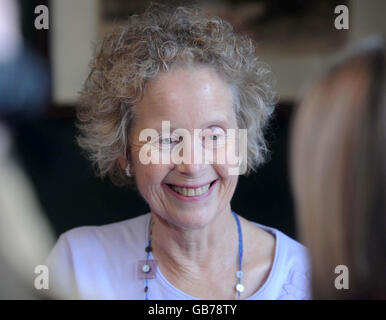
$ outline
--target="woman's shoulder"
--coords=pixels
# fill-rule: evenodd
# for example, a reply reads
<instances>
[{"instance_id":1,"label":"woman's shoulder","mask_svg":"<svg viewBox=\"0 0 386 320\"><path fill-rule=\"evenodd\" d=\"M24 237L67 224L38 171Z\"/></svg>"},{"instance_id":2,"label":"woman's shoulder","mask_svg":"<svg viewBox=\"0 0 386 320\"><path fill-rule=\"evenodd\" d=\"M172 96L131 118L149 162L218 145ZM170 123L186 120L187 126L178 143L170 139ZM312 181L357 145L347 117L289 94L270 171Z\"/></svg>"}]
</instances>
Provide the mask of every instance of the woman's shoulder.
<instances>
[{"instance_id":1,"label":"woman's shoulder","mask_svg":"<svg viewBox=\"0 0 386 320\"><path fill-rule=\"evenodd\" d=\"M111 255L113 252L119 254L121 249L134 254L137 250L139 243L144 243L146 234L145 232L149 214L145 214L137 217L114 223L98 226L82 226L71 229L61 234L58 239L54 247L51 251L50 256L54 256L71 257L72 262L90 260L102 257L107 254Z\"/></svg>"},{"instance_id":2,"label":"woman's shoulder","mask_svg":"<svg viewBox=\"0 0 386 320\"><path fill-rule=\"evenodd\" d=\"M310 267L307 247L302 244L276 228L266 226L261 224L254 223L263 230L269 233L275 237L275 253L271 271L266 283L266 287L270 288L270 293L275 292L275 296L269 297L275 299L310 299Z\"/></svg>"},{"instance_id":3,"label":"woman's shoulder","mask_svg":"<svg viewBox=\"0 0 386 320\"><path fill-rule=\"evenodd\" d=\"M99 226L83 226L74 228L67 231L62 234L61 237L65 237L70 244L79 243L96 242L127 240L131 237L131 240L136 240L144 237L147 223L150 214L148 213L136 217L121 221Z\"/></svg>"},{"instance_id":4,"label":"woman's shoulder","mask_svg":"<svg viewBox=\"0 0 386 320\"><path fill-rule=\"evenodd\" d=\"M129 270L131 267L131 261L135 260L143 250L139 243L144 243L145 237L145 230L148 219L148 213L131 219L100 226L85 226L74 228L61 234L55 245L46 259L44 264L49 268L52 282L51 288L65 297L76 297L80 296L95 297L94 288L101 284L113 283L123 278L122 273L117 272L122 264L126 265ZM104 288L105 292L109 287Z\"/></svg>"},{"instance_id":5,"label":"woman's shoulder","mask_svg":"<svg viewBox=\"0 0 386 320\"><path fill-rule=\"evenodd\" d=\"M275 237L276 241L276 252L275 256L279 257L286 262L287 265L296 266L300 268L308 268L308 251L306 247L302 244L284 233L278 229L271 227L266 226L258 223L254 223L258 226L265 231L269 233Z\"/></svg>"}]
</instances>

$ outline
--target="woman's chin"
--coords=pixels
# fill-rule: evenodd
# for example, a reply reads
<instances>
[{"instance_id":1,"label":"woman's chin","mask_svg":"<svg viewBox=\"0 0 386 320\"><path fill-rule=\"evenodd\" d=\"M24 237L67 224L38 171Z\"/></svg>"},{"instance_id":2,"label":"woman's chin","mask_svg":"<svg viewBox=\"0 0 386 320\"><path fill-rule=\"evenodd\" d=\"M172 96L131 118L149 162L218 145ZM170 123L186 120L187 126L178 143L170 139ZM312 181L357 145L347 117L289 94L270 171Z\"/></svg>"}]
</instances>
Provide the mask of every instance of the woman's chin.
<instances>
[{"instance_id":1,"label":"woman's chin","mask_svg":"<svg viewBox=\"0 0 386 320\"><path fill-rule=\"evenodd\" d=\"M194 210L189 210L182 213L179 211L175 212L169 211L164 219L173 224L177 227L184 229L193 230L205 228L212 221L215 216L215 212L210 211L206 209L196 209Z\"/></svg>"}]
</instances>

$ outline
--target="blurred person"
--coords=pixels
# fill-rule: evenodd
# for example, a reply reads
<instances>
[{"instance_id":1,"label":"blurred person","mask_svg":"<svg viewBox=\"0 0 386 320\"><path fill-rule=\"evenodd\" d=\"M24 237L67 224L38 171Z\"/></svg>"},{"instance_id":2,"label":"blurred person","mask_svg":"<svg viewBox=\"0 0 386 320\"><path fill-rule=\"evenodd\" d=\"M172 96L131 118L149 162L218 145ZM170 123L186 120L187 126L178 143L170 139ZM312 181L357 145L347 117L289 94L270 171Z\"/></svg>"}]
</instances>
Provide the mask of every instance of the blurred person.
<instances>
[{"instance_id":1,"label":"blurred person","mask_svg":"<svg viewBox=\"0 0 386 320\"><path fill-rule=\"evenodd\" d=\"M20 28L18 2L10 0L0 0L1 9L0 14L0 91L1 112L3 120L12 121L32 120L41 115L49 97L50 82L48 66L29 44L24 41Z\"/></svg>"},{"instance_id":2,"label":"blurred person","mask_svg":"<svg viewBox=\"0 0 386 320\"><path fill-rule=\"evenodd\" d=\"M0 284L0 299L30 299L40 298L44 295L34 287L34 280L39 275L35 273L35 266L42 264L54 241L53 233L38 200L33 186L22 168L18 154L13 141L12 133L14 121L19 120L31 119L41 112L43 103L47 97L49 89L47 68L35 53L24 44L19 25L19 14L16 0L0 0Z\"/></svg>"},{"instance_id":3,"label":"blurred person","mask_svg":"<svg viewBox=\"0 0 386 320\"><path fill-rule=\"evenodd\" d=\"M91 70L82 90L77 122L81 132L78 142L85 150L102 177L108 176L119 186L131 186L137 190L149 206L150 212L131 219L107 225L78 227L62 234L47 260L55 285L74 298L93 299L309 299L307 251L305 247L276 229L246 220L233 211L230 203L238 181L238 175L231 175L228 169L236 166L228 162L198 163L188 161L165 163L146 163L141 160L141 153L147 145L164 157L187 150L213 148L221 154L233 146L224 143L228 129L248 129L247 153L242 155L240 165L247 164L247 173L256 169L266 158L267 148L263 133L272 114L276 97L270 81L272 76L269 67L258 59L251 40L233 31L231 25L219 18L209 18L190 8L152 5L143 14L131 16L126 25L105 37L91 62ZM167 119L173 129L183 129L192 135L195 129L201 129L202 136L193 142L180 133L163 132L160 124ZM144 129L156 133L146 141L139 139Z\"/></svg>"},{"instance_id":4,"label":"blurred person","mask_svg":"<svg viewBox=\"0 0 386 320\"><path fill-rule=\"evenodd\" d=\"M43 264L44 259L53 243L54 239L53 233L39 202L33 186L21 166L9 132L0 120L0 284L0 299L34 299L43 297L45 290L36 290L34 286L35 278L39 275L35 271L36 266Z\"/></svg>"},{"instance_id":5,"label":"blurred person","mask_svg":"<svg viewBox=\"0 0 386 320\"><path fill-rule=\"evenodd\" d=\"M327 71L307 92L301 102L293 122L291 149L291 170L299 228L302 238L309 249L312 266L312 293L314 299L386 299L386 136L385 71L385 50L383 41L370 40ZM347 266L348 275L348 289L336 289L335 280L341 272L335 273L335 268L340 265Z\"/></svg>"}]
</instances>

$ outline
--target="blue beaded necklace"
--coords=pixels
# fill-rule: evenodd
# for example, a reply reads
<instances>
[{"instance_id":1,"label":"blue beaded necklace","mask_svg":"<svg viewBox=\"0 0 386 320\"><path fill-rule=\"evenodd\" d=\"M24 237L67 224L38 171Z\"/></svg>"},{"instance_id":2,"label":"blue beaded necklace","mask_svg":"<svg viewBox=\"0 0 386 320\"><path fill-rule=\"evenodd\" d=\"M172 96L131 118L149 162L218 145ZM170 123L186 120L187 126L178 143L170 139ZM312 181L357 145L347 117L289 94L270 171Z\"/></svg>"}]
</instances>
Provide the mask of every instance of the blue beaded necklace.
<instances>
[{"instance_id":1,"label":"blue beaded necklace","mask_svg":"<svg viewBox=\"0 0 386 320\"><path fill-rule=\"evenodd\" d=\"M149 300L149 281L150 277L147 276L156 271L151 269L156 267L156 263L152 260L150 258L152 250L152 229L154 222L152 222L149 227L148 239L148 243L145 249L146 255L146 259L142 265L141 269L145 276L144 278L145 282L144 289L145 296L145 300ZM235 288L237 295L237 299L240 299L240 296L244 289L243 283L241 283L243 276L242 266L243 252L243 241L241 225L238 217L236 213L232 211L234 217L237 225L238 237L239 246L238 247L238 270L236 273L237 282Z\"/></svg>"}]
</instances>

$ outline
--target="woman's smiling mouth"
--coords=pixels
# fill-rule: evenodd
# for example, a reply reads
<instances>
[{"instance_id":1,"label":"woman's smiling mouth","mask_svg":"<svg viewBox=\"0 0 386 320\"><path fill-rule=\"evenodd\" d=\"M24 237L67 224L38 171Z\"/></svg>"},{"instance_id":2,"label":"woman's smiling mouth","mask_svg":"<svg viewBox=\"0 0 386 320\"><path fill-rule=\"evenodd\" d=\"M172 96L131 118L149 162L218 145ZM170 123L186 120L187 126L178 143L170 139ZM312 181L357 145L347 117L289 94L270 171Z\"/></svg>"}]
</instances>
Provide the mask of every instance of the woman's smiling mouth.
<instances>
[{"instance_id":1,"label":"woman's smiling mouth","mask_svg":"<svg viewBox=\"0 0 386 320\"><path fill-rule=\"evenodd\" d=\"M199 186L184 186L169 184L164 184L169 191L170 192L179 199L182 200L200 200L205 197L209 195L213 189L214 185L216 184L217 180L215 180L207 184Z\"/></svg>"}]
</instances>

